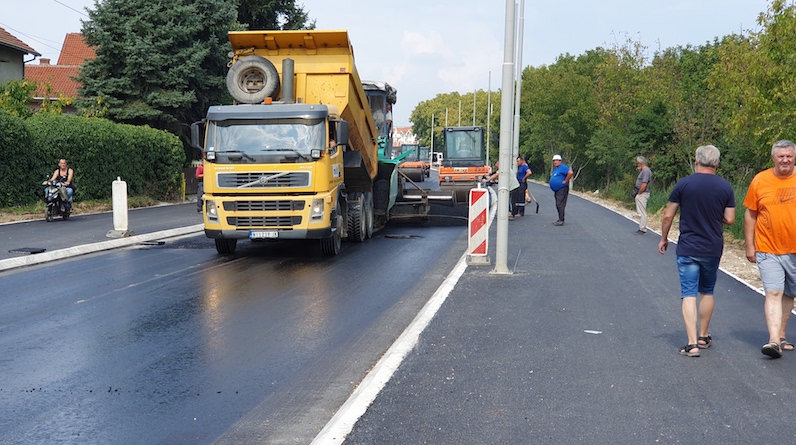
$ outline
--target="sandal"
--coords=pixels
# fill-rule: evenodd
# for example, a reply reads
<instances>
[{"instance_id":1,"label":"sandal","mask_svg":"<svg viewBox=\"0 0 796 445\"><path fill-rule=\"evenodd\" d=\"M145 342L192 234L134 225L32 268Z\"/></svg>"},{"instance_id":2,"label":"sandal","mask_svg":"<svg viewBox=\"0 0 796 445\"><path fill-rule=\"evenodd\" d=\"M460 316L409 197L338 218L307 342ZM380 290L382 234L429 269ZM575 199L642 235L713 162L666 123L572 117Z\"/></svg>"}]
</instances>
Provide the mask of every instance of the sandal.
<instances>
[{"instance_id":1,"label":"sandal","mask_svg":"<svg viewBox=\"0 0 796 445\"><path fill-rule=\"evenodd\" d=\"M712 344L712 339L710 335L703 337L698 337L698 346L701 349L705 349L709 348ZM700 342L705 342L703 343L699 343Z\"/></svg>"},{"instance_id":2,"label":"sandal","mask_svg":"<svg viewBox=\"0 0 796 445\"><path fill-rule=\"evenodd\" d=\"M782 351L792 351L795 349L794 344L793 344L786 340L786 338L780 338L780 347Z\"/></svg>"},{"instance_id":3,"label":"sandal","mask_svg":"<svg viewBox=\"0 0 796 445\"><path fill-rule=\"evenodd\" d=\"M700 357L699 346L698 344L689 344L687 345L682 347L679 351L680 354L683 355L690 357ZM694 349L696 349L699 351L695 352L690 352Z\"/></svg>"},{"instance_id":4,"label":"sandal","mask_svg":"<svg viewBox=\"0 0 796 445\"><path fill-rule=\"evenodd\" d=\"M772 358L780 358L782 355L782 351L779 343L771 342L764 345L761 350L762 353Z\"/></svg>"}]
</instances>

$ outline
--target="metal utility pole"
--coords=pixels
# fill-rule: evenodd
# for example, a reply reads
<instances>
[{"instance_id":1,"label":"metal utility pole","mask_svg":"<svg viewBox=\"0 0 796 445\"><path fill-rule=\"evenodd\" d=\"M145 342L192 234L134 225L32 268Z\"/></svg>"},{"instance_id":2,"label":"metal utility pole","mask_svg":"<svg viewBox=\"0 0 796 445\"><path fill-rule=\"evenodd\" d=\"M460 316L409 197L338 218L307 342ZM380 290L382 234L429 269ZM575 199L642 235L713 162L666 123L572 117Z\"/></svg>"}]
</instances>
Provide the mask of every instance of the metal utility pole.
<instances>
[{"instance_id":1,"label":"metal utility pole","mask_svg":"<svg viewBox=\"0 0 796 445\"><path fill-rule=\"evenodd\" d=\"M513 159L516 159L519 155L520 112L521 100L522 72L522 55L524 28L524 6L525 0L520 0L520 6L518 32L516 60L516 77L515 86L516 90L514 106L513 147Z\"/></svg>"},{"instance_id":2,"label":"metal utility pole","mask_svg":"<svg viewBox=\"0 0 796 445\"><path fill-rule=\"evenodd\" d=\"M490 162L490 149L491 133L490 129L491 117L491 111L492 107L491 102L491 71L489 71L488 81L487 120L487 133L486 147L487 151L486 156L486 161L487 165L491 165Z\"/></svg>"},{"instance_id":3,"label":"metal utility pole","mask_svg":"<svg viewBox=\"0 0 796 445\"><path fill-rule=\"evenodd\" d=\"M501 101L500 139L499 148L498 205L498 215L496 245L496 259L493 273L500 274L510 274L507 263L508 225L509 180L511 161L511 136L512 94L501 94ZM514 68L513 60L514 56L515 26L515 7L514 0L506 0L504 51L504 61L502 71L502 92L508 92L512 91Z\"/></svg>"},{"instance_id":4,"label":"metal utility pole","mask_svg":"<svg viewBox=\"0 0 796 445\"><path fill-rule=\"evenodd\" d=\"M434 159L434 154L433 156L434 150L434 115L432 112L431 129L431 154L432 159L432 163Z\"/></svg>"},{"instance_id":5,"label":"metal utility pole","mask_svg":"<svg viewBox=\"0 0 796 445\"><path fill-rule=\"evenodd\" d=\"M461 118L462 102L460 98L459 105L458 122L458 126L461 126Z\"/></svg>"},{"instance_id":6,"label":"metal utility pole","mask_svg":"<svg viewBox=\"0 0 796 445\"><path fill-rule=\"evenodd\" d=\"M473 101L473 121L472 126L475 127L476 125L476 96L477 90L474 90Z\"/></svg>"}]
</instances>

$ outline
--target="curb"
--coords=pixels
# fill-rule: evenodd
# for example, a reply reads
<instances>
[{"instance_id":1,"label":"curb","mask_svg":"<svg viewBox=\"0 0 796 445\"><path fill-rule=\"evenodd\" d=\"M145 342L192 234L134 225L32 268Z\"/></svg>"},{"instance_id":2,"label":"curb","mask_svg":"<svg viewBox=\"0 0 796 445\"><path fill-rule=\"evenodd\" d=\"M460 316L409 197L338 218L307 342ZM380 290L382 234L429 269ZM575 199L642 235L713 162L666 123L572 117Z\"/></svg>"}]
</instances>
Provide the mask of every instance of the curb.
<instances>
[{"instance_id":1,"label":"curb","mask_svg":"<svg viewBox=\"0 0 796 445\"><path fill-rule=\"evenodd\" d=\"M15 258L0 260L0 272L27 266L49 262L61 259L129 246L143 242L191 234L198 233L204 230L203 224L196 225L166 230L90 244L83 245Z\"/></svg>"}]
</instances>

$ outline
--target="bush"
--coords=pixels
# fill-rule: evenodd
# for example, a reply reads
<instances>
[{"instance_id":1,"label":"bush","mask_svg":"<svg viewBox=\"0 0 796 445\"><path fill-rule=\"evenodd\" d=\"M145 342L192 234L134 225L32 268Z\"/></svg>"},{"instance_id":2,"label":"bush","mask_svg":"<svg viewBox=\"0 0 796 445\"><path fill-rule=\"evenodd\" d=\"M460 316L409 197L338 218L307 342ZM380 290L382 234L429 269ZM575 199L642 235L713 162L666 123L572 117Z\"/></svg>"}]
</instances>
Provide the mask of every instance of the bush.
<instances>
[{"instance_id":1,"label":"bush","mask_svg":"<svg viewBox=\"0 0 796 445\"><path fill-rule=\"evenodd\" d=\"M0 164L0 207L24 204L31 204L42 198L40 183L49 177L55 167L47 174L45 167L45 156L33 142L31 135L23 119L0 110L0 152L3 160ZM56 161L53 165L58 165Z\"/></svg>"},{"instance_id":2,"label":"bush","mask_svg":"<svg viewBox=\"0 0 796 445\"><path fill-rule=\"evenodd\" d=\"M180 197L182 165L184 161L184 153L179 138L162 130L115 123L102 119L68 115L56 115L40 113L25 121L34 145L40 153L39 158L47 161L46 167L35 171L34 175L49 177L56 168L58 159L66 158L75 173L74 179L79 188L75 199L104 199L112 196L112 183L118 177L127 182L129 195L145 194L160 200L172 200Z\"/></svg>"}]
</instances>

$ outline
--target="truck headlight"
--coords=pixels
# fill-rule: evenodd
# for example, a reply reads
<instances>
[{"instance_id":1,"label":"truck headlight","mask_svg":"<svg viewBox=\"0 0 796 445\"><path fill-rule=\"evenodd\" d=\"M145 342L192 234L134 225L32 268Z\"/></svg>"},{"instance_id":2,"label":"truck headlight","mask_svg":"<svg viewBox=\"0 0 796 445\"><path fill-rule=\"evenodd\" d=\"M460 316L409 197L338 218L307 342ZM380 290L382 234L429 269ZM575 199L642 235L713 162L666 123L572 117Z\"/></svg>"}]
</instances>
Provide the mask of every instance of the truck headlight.
<instances>
[{"instance_id":1,"label":"truck headlight","mask_svg":"<svg viewBox=\"0 0 796 445\"><path fill-rule=\"evenodd\" d=\"M209 220L218 220L218 214L217 207L214 200L209 200L207 201L206 202L206 213Z\"/></svg>"},{"instance_id":2,"label":"truck headlight","mask_svg":"<svg viewBox=\"0 0 796 445\"><path fill-rule=\"evenodd\" d=\"M313 199L312 204L310 217L314 220L318 220L323 219L324 213L324 199Z\"/></svg>"}]
</instances>

